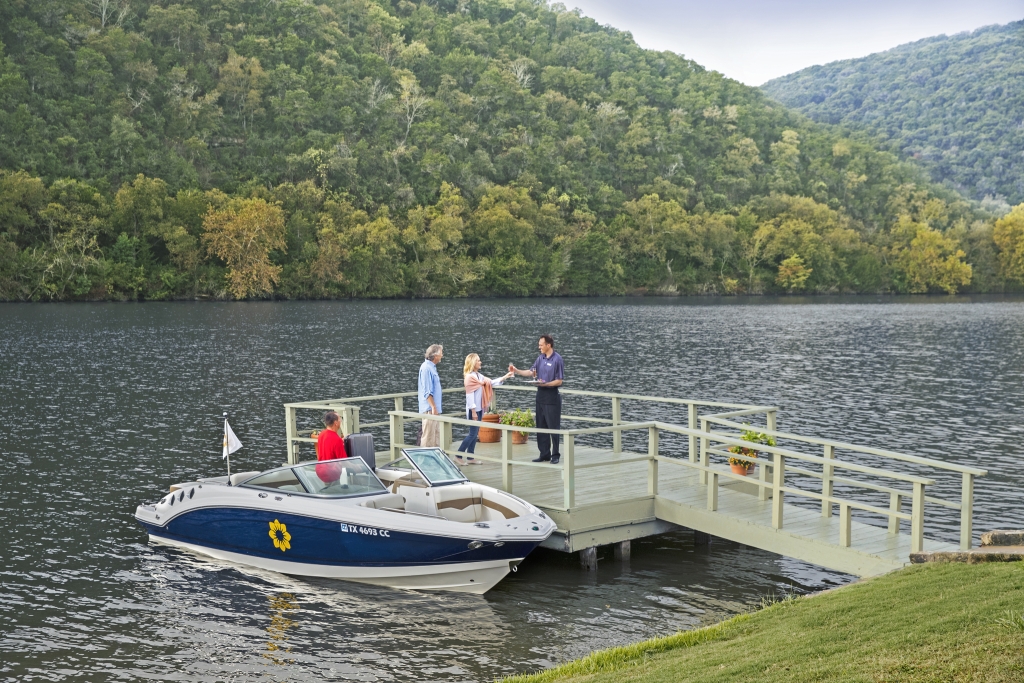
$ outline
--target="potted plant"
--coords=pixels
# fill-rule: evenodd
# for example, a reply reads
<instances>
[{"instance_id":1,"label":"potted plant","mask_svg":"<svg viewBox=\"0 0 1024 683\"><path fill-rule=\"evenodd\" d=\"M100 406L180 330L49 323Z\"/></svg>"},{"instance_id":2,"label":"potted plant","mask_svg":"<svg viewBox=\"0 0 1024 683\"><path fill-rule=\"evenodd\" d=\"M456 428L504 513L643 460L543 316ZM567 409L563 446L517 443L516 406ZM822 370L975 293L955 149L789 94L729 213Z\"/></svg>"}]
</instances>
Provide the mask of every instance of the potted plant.
<instances>
[{"instance_id":1,"label":"potted plant","mask_svg":"<svg viewBox=\"0 0 1024 683\"><path fill-rule=\"evenodd\" d=\"M481 427L478 436L478 442L483 443L499 443L501 435L501 430L485 427ZM496 412L498 399L495 391L491 404L488 407L488 411L482 417L482 422L496 424L500 422L500 414Z\"/></svg>"},{"instance_id":2,"label":"potted plant","mask_svg":"<svg viewBox=\"0 0 1024 683\"><path fill-rule=\"evenodd\" d=\"M531 411L528 409L516 409L511 412L505 413L500 416L500 424L522 427L535 427L535 421ZM512 435L513 444L526 444L528 434L525 432L514 431Z\"/></svg>"},{"instance_id":3,"label":"potted plant","mask_svg":"<svg viewBox=\"0 0 1024 683\"><path fill-rule=\"evenodd\" d=\"M741 434L740 439L751 443L772 446L776 445L775 439L767 434L746 428ZM728 462L733 473L746 476L754 470L755 463L736 457L729 457ZM728 452L756 460L759 451L753 448L735 445L728 448Z\"/></svg>"}]
</instances>

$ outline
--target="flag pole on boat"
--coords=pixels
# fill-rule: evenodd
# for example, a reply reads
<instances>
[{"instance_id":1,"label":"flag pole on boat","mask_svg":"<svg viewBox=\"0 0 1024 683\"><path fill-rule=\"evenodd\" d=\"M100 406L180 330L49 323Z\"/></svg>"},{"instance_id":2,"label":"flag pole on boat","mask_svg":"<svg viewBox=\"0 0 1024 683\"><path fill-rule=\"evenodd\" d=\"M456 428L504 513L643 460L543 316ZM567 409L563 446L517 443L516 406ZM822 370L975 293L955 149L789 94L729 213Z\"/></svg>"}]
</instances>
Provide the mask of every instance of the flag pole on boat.
<instances>
[{"instance_id":1,"label":"flag pole on boat","mask_svg":"<svg viewBox=\"0 0 1024 683\"><path fill-rule=\"evenodd\" d=\"M228 412L223 412L224 422L223 451L222 459L227 460L227 470L230 482L230 455L241 448L242 444L234 433L229 424L227 418Z\"/></svg>"}]
</instances>

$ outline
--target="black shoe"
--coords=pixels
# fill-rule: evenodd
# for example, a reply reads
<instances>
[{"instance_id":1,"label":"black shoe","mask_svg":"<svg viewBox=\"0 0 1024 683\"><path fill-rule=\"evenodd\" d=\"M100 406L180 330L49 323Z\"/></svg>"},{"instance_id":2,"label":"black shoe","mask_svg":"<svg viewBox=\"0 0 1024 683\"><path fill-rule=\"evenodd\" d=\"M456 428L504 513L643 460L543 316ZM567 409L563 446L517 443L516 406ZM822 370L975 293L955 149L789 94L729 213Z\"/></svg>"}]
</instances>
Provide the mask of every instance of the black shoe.
<instances>
[{"instance_id":1,"label":"black shoe","mask_svg":"<svg viewBox=\"0 0 1024 683\"><path fill-rule=\"evenodd\" d=\"M552 459L549 457L541 456L537 458L532 460L532 462L548 462Z\"/></svg>"},{"instance_id":2,"label":"black shoe","mask_svg":"<svg viewBox=\"0 0 1024 683\"><path fill-rule=\"evenodd\" d=\"M549 462L553 465L559 464L561 458L557 457L552 457L551 461Z\"/></svg>"}]
</instances>

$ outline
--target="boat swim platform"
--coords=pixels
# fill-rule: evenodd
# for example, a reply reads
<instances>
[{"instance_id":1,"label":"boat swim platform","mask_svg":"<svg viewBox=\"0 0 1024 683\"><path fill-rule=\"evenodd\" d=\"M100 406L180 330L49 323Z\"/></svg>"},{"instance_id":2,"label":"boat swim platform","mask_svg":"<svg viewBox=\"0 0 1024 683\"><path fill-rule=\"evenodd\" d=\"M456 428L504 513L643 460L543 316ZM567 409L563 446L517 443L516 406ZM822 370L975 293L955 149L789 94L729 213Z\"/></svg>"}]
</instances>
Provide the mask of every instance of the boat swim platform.
<instances>
[{"instance_id":1,"label":"boat swim platform","mask_svg":"<svg viewBox=\"0 0 1024 683\"><path fill-rule=\"evenodd\" d=\"M861 577L883 574L909 564L911 552L969 549L972 545L973 482L986 471L897 452L779 431L775 407L563 389L563 430L547 430L486 423L501 434L499 443L477 443L474 456L479 464L460 466L469 480L504 490L537 505L557 523L557 530L542 546L565 552L577 552L685 528ZM382 465L416 442L413 434L423 416L404 410L404 399L415 399L415 392L285 404L289 463L300 461L300 450L315 442L299 424L299 410L307 423L329 408L340 412L345 433L373 430L378 445L377 464ZM925 537L926 515L941 507L960 512L960 544ZM459 454L452 435L481 424L451 413L433 417L441 423L441 446L454 459ZM536 434L559 434L561 463L557 464L531 462L537 455ZM727 460L754 462L755 470L745 475L731 471ZM752 430L775 440L776 445L752 444L742 436ZM633 407L632 414L665 416L665 421L630 420L623 407ZM534 392L533 387L497 387L497 393ZM754 459L728 448L757 446ZM514 431L530 435L526 444L513 444ZM607 400L611 403L610 417L596 417ZM374 422L361 421L375 411L386 419ZM958 488L960 496L950 501L948 493Z\"/></svg>"}]
</instances>

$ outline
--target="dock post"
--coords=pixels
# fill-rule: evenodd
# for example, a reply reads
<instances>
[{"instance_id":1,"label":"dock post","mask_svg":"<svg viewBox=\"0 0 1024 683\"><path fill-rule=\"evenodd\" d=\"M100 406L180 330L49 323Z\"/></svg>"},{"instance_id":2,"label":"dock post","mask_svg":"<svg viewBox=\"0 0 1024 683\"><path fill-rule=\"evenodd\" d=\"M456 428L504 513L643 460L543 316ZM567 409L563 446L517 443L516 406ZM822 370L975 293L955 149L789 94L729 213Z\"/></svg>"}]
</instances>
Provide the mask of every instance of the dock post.
<instances>
[{"instance_id":1,"label":"dock post","mask_svg":"<svg viewBox=\"0 0 1024 683\"><path fill-rule=\"evenodd\" d=\"M513 480L512 463L512 432L509 430L502 430L500 443L502 467L502 489L507 492L512 493Z\"/></svg>"},{"instance_id":2,"label":"dock post","mask_svg":"<svg viewBox=\"0 0 1024 683\"><path fill-rule=\"evenodd\" d=\"M717 511L719 490L718 486L719 472L710 472L707 496L707 509L712 512Z\"/></svg>"},{"instance_id":3,"label":"dock post","mask_svg":"<svg viewBox=\"0 0 1024 683\"><path fill-rule=\"evenodd\" d=\"M774 455L773 482L772 488L773 492L772 503L772 527L780 530L783 526L783 510L784 494L782 490L784 485L785 463L785 459L783 455L776 453Z\"/></svg>"},{"instance_id":4,"label":"dock post","mask_svg":"<svg viewBox=\"0 0 1024 683\"><path fill-rule=\"evenodd\" d=\"M851 507L845 503L840 503L840 524L839 545L846 548L851 547L851 533L852 529L851 512Z\"/></svg>"},{"instance_id":5,"label":"dock post","mask_svg":"<svg viewBox=\"0 0 1024 683\"><path fill-rule=\"evenodd\" d=\"M346 435L359 433L359 406L345 405L340 408L342 423L342 432Z\"/></svg>"},{"instance_id":6,"label":"dock post","mask_svg":"<svg viewBox=\"0 0 1024 683\"><path fill-rule=\"evenodd\" d=\"M824 464L822 475L822 494L823 498L821 506L822 516L827 518L833 516L833 504L831 500L834 490L833 474L834 466L830 464ZM830 444L825 444L823 451L823 458L827 460L833 460L835 457L835 450L834 446Z\"/></svg>"},{"instance_id":7,"label":"dock post","mask_svg":"<svg viewBox=\"0 0 1024 683\"><path fill-rule=\"evenodd\" d=\"M691 430L697 430L697 405L694 403L688 403L688 428ZM697 462L697 437L693 434L689 434L688 452L689 460L692 464Z\"/></svg>"},{"instance_id":8,"label":"dock post","mask_svg":"<svg viewBox=\"0 0 1024 683\"><path fill-rule=\"evenodd\" d=\"M699 483L704 486L707 482L707 469L709 466L709 436L703 435L700 442L700 463L704 469L699 472ZM705 419L701 419L701 429L705 434L710 433L710 423Z\"/></svg>"},{"instance_id":9,"label":"dock post","mask_svg":"<svg viewBox=\"0 0 1024 683\"><path fill-rule=\"evenodd\" d=\"M903 495L894 491L890 496L890 511L896 513L901 512ZM895 535L899 534L900 526L901 522L900 518L893 515L890 515L888 523L888 533L891 535Z\"/></svg>"},{"instance_id":10,"label":"dock post","mask_svg":"<svg viewBox=\"0 0 1024 683\"><path fill-rule=\"evenodd\" d=\"M973 531L972 526L973 492L974 474L965 471L962 476L961 515L961 523L960 546L962 550L970 550L972 546L972 535Z\"/></svg>"},{"instance_id":11,"label":"dock post","mask_svg":"<svg viewBox=\"0 0 1024 683\"><path fill-rule=\"evenodd\" d=\"M659 431L657 427L649 427L649 434L648 454L650 458L648 462L648 495L658 495L659 463L657 459L659 451Z\"/></svg>"},{"instance_id":12,"label":"dock post","mask_svg":"<svg viewBox=\"0 0 1024 683\"><path fill-rule=\"evenodd\" d=\"M631 555L631 540L626 540L619 543L614 546L614 553L615 559L624 562L629 562Z\"/></svg>"},{"instance_id":13,"label":"dock post","mask_svg":"<svg viewBox=\"0 0 1024 683\"><path fill-rule=\"evenodd\" d=\"M453 425L449 422L441 422L441 448L446 452L450 451L452 447L452 441Z\"/></svg>"},{"instance_id":14,"label":"dock post","mask_svg":"<svg viewBox=\"0 0 1024 683\"><path fill-rule=\"evenodd\" d=\"M621 398L616 396L612 398L612 424L617 425L621 424ZM613 453L622 453L622 432L619 430L613 432Z\"/></svg>"},{"instance_id":15,"label":"dock post","mask_svg":"<svg viewBox=\"0 0 1024 683\"><path fill-rule=\"evenodd\" d=\"M402 417L395 415L390 415L390 445L389 449L390 455L390 460L396 460L401 454L401 449L404 445L404 438L402 435Z\"/></svg>"},{"instance_id":16,"label":"dock post","mask_svg":"<svg viewBox=\"0 0 1024 683\"><path fill-rule=\"evenodd\" d=\"M579 551L580 563L581 568L585 571L597 571L597 547L590 547Z\"/></svg>"},{"instance_id":17,"label":"dock post","mask_svg":"<svg viewBox=\"0 0 1024 683\"><path fill-rule=\"evenodd\" d=\"M391 444L391 460L396 460L400 455L401 446L404 445L404 417L398 416L391 416L391 421L390 428L391 432L390 436ZM404 398L400 397L394 398L394 411L404 411Z\"/></svg>"},{"instance_id":18,"label":"dock post","mask_svg":"<svg viewBox=\"0 0 1024 683\"><path fill-rule=\"evenodd\" d=\"M758 474L758 477L760 484L758 488L758 499L762 501L768 500L770 496L769 474L772 470L771 463L769 462L760 463Z\"/></svg>"},{"instance_id":19,"label":"dock post","mask_svg":"<svg viewBox=\"0 0 1024 683\"><path fill-rule=\"evenodd\" d=\"M912 512L911 525L911 553L923 552L924 510L924 484L915 482L913 486Z\"/></svg>"},{"instance_id":20,"label":"dock post","mask_svg":"<svg viewBox=\"0 0 1024 683\"><path fill-rule=\"evenodd\" d=\"M574 435L570 434L564 434L564 452L562 456L563 492L563 500L564 506L567 511L575 506L575 478L574 455ZM595 570L596 568L596 555L595 557Z\"/></svg>"},{"instance_id":21,"label":"dock post","mask_svg":"<svg viewBox=\"0 0 1024 683\"><path fill-rule=\"evenodd\" d=\"M286 419L286 447L287 461L289 465L298 463L298 445L294 440L297 434L297 423L296 410L293 406L285 405Z\"/></svg>"}]
</instances>

